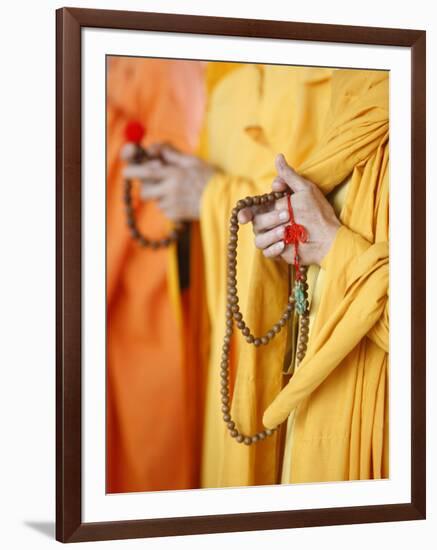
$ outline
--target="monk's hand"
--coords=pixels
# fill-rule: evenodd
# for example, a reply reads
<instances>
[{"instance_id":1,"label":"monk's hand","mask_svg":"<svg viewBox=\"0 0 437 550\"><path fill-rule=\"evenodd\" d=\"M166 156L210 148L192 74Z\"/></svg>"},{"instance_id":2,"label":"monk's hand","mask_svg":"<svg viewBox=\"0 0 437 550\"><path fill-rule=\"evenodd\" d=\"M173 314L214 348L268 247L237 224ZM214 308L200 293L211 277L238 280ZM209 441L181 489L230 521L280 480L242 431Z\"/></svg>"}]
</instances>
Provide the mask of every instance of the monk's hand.
<instances>
[{"instance_id":1,"label":"monk's hand","mask_svg":"<svg viewBox=\"0 0 437 550\"><path fill-rule=\"evenodd\" d=\"M283 155L277 155L276 162L277 176L272 184L272 190L276 192L292 189L291 201L295 222L303 226L307 230L308 238L305 243L299 242L299 258L302 265L314 264L319 265L330 249L334 241L337 231L341 225L334 212L333 208L315 184L297 174L287 163ZM293 263L294 257L294 246L284 244L284 228L290 222L286 196L265 207L264 205L245 208L239 212L239 223L252 222L255 236L255 244L267 258L282 258L288 263Z\"/></svg>"},{"instance_id":2,"label":"monk's hand","mask_svg":"<svg viewBox=\"0 0 437 550\"><path fill-rule=\"evenodd\" d=\"M166 144L158 144L150 146L147 150L154 158L142 164L128 164L125 168L123 174L125 178L142 180L141 195L142 200L156 200L159 207L169 220L176 222L195 220L199 218L200 210L200 200L204 187L216 170L211 166L196 156L183 153ZM132 159L131 144L126 144L123 149L121 155L124 160L128 161Z\"/></svg>"}]
</instances>

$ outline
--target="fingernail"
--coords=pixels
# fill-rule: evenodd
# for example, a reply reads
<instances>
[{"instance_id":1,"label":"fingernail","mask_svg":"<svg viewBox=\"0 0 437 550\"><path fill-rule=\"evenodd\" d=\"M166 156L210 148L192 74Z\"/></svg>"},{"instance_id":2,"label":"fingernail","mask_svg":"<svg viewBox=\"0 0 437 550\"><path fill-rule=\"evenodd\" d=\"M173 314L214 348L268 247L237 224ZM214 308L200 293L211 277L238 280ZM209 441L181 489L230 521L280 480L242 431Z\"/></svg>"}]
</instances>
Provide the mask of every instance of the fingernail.
<instances>
[{"instance_id":1,"label":"fingernail","mask_svg":"<svg viewBox=\"0 0 437 550\"><path fill-rule=\"evenodd\" d=\"M278 227L276 231L276 235L279 237L283 237L284 233L284 227Z\"/></svg>"},{"instance_id":2,"label":"fingernail","mask_svg":"<svg viewBox=\"0 0 437 550\"><path fill-rule=\"evenodd\" d=\"M288 219L288 212L285 210L279 212L279 220L284 221Z\"/></svg>"},{"instance_id":3,"label":"fingernail","mask_svg":"<svg viewBox=\"0 0 437 550\"><path fill-rule=\"evenodd\" d=\"M275 251L276 253L280 253L282 250L284 246L284 244L282 241L275 244Z\"/></svg>"}]
</instances>

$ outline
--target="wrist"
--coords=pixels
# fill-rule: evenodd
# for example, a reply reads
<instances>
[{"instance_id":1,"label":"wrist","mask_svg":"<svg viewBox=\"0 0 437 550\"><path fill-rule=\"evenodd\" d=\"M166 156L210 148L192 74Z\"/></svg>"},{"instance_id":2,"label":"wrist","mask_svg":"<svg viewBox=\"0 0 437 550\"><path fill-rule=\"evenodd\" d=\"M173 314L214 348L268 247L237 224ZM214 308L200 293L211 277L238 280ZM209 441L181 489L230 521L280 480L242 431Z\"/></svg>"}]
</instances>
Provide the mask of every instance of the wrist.
<instances>
[{"instance_id":1,"label":"wrist","mask_svg":"<svg viewBox=\"0 0 437 550\"><path fill-rule=\"evenodd\" d=\"M334 219L331 223L327 225L325 232L325 238L320 247L319 254L318 265L321 266L324 260L332 248L336 238L338 232L342 225L338 219Z\"/></svg>"}]
</instances>

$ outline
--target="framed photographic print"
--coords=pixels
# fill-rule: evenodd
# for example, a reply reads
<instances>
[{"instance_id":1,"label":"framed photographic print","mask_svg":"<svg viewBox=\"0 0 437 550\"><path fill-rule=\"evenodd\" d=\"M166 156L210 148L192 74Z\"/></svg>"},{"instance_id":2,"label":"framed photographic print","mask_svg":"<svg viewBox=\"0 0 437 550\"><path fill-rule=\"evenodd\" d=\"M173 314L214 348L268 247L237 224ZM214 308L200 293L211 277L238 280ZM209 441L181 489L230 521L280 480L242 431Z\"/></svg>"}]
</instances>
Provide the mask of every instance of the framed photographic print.
<instances>
[{"instance_id":1,"label":"framed photographic print","mask_svg":"<svg viewBox=\"0 0 437 550\"><path fill-rule=\"evenodd\" d=\"M149 13L61 8L57 17L57 540L70 542L420 519L425 518L425 31Z\"/></svg>"}]
</instances>

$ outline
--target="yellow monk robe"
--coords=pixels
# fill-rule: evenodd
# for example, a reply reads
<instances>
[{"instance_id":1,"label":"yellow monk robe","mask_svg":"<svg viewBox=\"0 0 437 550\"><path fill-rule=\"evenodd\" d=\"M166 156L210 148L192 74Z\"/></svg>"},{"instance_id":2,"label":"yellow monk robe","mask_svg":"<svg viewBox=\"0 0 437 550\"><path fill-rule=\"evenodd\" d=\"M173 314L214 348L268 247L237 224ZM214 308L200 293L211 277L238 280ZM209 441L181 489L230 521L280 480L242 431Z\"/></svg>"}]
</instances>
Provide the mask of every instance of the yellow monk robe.
<instances>
[{"instance_id":1,"label":"yellow monk robe","mask_svg":"<svg viewBox=\"0 0 437 550\"><path fill-rule=\"evenodd\" d=\"M198 411L192 412L197 403L192 396L197 394L195 371L188 368L181 336L179 291L175 274L175 249L155 251L141 248L131 240L126 224L123 202L122 167L120 150L125 141L124 130L127 121L133 119L141 121L147 130L143 145L166 140L185 152L192 152L197 144L204 108L204 68L201 63L193 62L127 58L110 58L108 77L107 102L107 332L107 492L122 492L190 488L198 485L198 457L196 436ZM169 223L152 201L139 205L138 220L140 229L154 239L168 233Z\"/></svg>"},{"instance_id":2,"label":"yellow monk robe","mask_svg":"<svg viewBox=\"0 0 437 550\"><path fill-rule=\"evenodd\" d=\"M269 191L274 171L274 155L283 151L290 163L328 194L346 179L350 178L340 218L344 225L339 231L332 249L324 260L318 279L322 289L305 359L281 393L287 337L284 331L267 346L259 348L247 345L237 333L232 342L234 386L232 415L241 431L253 434L264 426L275 427L294 411L290 467L286 480L298 482L377 478L387 476L388 428L387 422L388 332L387 307L388 283L388 75L383 72L252 66L243 68L223 80L214 91L208 115L211 160L223 168L223 173L210 180L203 197L202 224L205 251L209 311L213 319L202 478L202 487L272 484L280 481L283 452L276 435L250 447L237 444L228 434L221 417L219 371L221 347L225 328L226 244L230 211L240 197ZM279 319L289 292L289 271L285 263L268 260L254 248L252 230L243 226L239 233L239 252L237 274L241 309L249 326L255 334L262 334Z\"/></svg>"}]
</instances>

